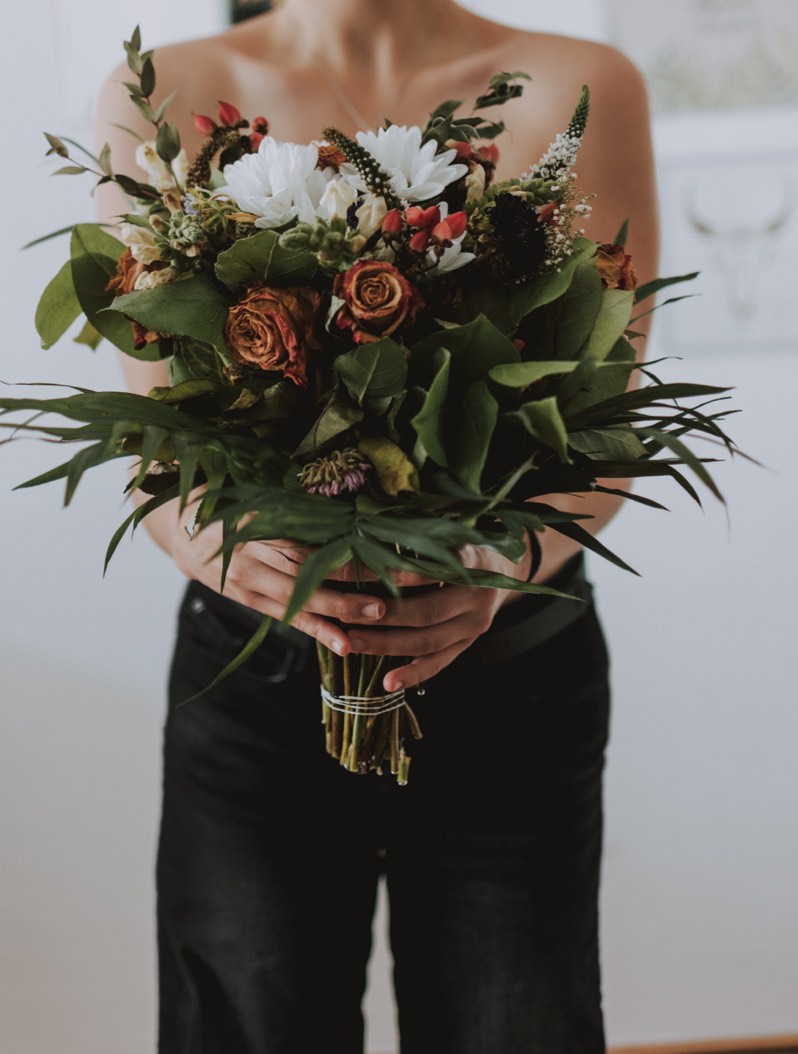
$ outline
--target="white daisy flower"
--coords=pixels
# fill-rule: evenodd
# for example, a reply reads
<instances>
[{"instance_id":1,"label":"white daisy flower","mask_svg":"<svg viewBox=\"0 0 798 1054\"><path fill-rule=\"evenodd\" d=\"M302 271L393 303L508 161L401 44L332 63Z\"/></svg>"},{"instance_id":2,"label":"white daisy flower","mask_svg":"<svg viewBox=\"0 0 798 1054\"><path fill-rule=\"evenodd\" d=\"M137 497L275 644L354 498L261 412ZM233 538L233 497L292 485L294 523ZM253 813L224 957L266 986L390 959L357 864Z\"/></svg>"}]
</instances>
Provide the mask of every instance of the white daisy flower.
<instances>
[{"instance_id":1,"label":"white daisy flower","mask_svg":"<svg viewBox=\"0 0 798 1054\"><path fill-rule=\"evenodd\" d=\"M438 144L433 139L422 144L422 133L420 127L391 125L388 129L380 128L376 134L372 132L357 132L357 142L368 151L391 177L393 190L401 199L411 202L423 202L442 195L446 187L466 174L469 168L465 165L451 162L458 155L454 149L438 152Z\"/></svg>"},{"instance_id":2,"label":"white daisy flower","mask_svg":"<svg viewBox=\"0 0 798 1054\"><path fill-rule=\"evenodd\" d=\"M226 185L215 191L215 195L231 198L241 210L257 216L255 227L271 228L283 225L295 217L304 222L312 223L318 212L320 201L333 174L331 170L317 170L318 152L316 146L277 142L271 137L264 137L256 153L246 155L222 169Z\"/></svg>"}]
</instances>

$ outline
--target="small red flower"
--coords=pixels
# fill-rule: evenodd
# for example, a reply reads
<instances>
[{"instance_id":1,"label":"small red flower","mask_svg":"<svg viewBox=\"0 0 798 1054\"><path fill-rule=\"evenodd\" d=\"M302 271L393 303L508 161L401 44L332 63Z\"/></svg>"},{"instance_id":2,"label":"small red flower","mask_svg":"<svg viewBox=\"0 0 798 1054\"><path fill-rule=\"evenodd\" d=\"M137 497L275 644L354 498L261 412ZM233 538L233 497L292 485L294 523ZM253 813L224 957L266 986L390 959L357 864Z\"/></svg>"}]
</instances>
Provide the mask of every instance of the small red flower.
<instances>
[{"instance_id":1,"label":"small red flower","mask_svg":"<svg viewBox=\"0 0 798 1054\"><path fill-rule=\"evenodd\" d=\"M262 136L269 134L269 122L264 116L258 116L253 119L252 125L254 132Z\"/></svg>"},{"instance_id":2,"label":"small red flower","mask_svg":"<svg viewBox=\"0 0 798 1054\"><path fill-rule=\"evenodd\" d=\"M386 214L382 224L382 233L391 236L397 236L401 234L403 229L402 212L398 209L393 209Z\"/></svg>"},{"instance_id":3,"label":"small red flower","mask_svg":"<svg viewBox=\"0 0 798 1054\"><path fill-rule=\"evenodd\" d=\"M222 124L228 127L233 127L241 121L241 114L239 110L231 104L225 102L219 101L219 118Z\"/></svg>"},{"instance_id":4,"label":"small red flower","mask_svg":"<svg viewBox=\"0 0 798 1054\"><path fill-rule=\"evenodd\" d=\"M431 240L444 244L450 244L458 238L465 232L467 224L467 214L463 211L450 215L435 226L431 232Z\"/></svg>"},{"instance_id":5,"label":"small red flower","mask_svg":"<svg viewBox=\"0 0 798 1054\"><path fill-rule=\"evenodd\" d=\"M216 127L216 123L208 116L192 114L194 126L198 134L204 137L212 134Z\"/></svg>"},{"instance_id":6,"label":"small red flower","mask_svg":"<svg viewBox=\"0 0 798 1054\"><path fill-rule=\"evenodd\" d=\"M498 164L500 154L498 146L495 144L482 144L476 149L482 159L494 165Z\"/></svg>"},{"instance_id":7,"label":"small red flower","mask_svg":"<svg viewBox=\"0 0 798 1054\"><path fill-rule=\"evenodd\" d=\"M415 252L421 253L425 252L429 244L431 237L430 231L426 230L419 230L410 240L408 244L410 249Z\"/></svg>"},{"instance_id":8,"label":"small red flower","mask_svg":"<svg viewBox=\"0 0 798 1054\"><path fill-rule=\"evenodd\" d=\"M440 210L436 205L425 209L418 206L411 206L406 211L405 216L410 227L426 230L432 230L441 220Z\"/></svg>"}]
</instances>

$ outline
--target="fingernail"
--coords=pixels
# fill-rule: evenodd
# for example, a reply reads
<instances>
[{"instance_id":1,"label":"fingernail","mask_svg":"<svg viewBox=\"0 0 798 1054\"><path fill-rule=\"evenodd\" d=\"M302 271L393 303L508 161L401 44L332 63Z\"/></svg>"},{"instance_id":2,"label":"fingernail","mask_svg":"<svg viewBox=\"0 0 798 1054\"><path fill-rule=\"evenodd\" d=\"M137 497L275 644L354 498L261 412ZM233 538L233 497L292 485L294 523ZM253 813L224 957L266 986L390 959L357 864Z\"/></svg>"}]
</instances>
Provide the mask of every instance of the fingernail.
<instances>
[{"instance_id":1,"label":"fingernail","mask_svg":"<svg viewBox=\"0 0 798 1054\"><path fill-rule=\"evenodd\" d=\"M373 602L366 605L362 608L362 616L369 618L380 618L382 615L382 608L380 604L375 602Z\"/></svg>"},{"instance_id":2,"label":"fingernail","mask_svg":"<svg viewBox=\"0 0 798 1054\"><path fill-rule=\"evenodd\" d=\"M332 650L336 652L336 654L341 655L344 653L345 647L344 643L340 640L337 639L332 641Z\"/></svg>"},{"instance_id":3,"label":"fingernail","mask_svg":"<svg viewBox=\"0 0 798 1054\"><path fill-rule=\"evenodd\" d=\"M365 647L365 640L356 636L350 637L350 642L352 649L356 651L362 651Z\"/></svg>"},{"instance_id":4,"label":"fingernail","mask_svg":"<svg viewBox=\"0 0 798 1054\"><path fill-rule=\"evenodd\" d=\"M393 686L390 690L392 692L401 691L404 687L404 682L400 680L396 680L398 681L394 681Z\"/></svg>"}]
</instances>

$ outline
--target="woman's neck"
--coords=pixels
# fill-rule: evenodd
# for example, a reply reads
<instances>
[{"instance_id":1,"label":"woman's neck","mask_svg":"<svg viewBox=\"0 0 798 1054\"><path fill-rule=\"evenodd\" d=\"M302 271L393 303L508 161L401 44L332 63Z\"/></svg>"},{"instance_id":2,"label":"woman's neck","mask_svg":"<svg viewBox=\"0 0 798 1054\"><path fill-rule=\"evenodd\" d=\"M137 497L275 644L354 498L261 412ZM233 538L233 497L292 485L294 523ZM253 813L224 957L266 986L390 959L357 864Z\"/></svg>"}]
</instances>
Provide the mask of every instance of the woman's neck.
<instances>
[{"instance_id":1,"label":"woman's neck","mask_svg":"<svg viewBox=\"0 0 798 1054\"><path fill-rule=\"evenodd\" d=\"M395 83L408 69L420 68L434 61L438 36L451 30L453 22L466 13L452 0L282 0L272 18L281 22L284 31L297 37L297 50L323 64L338 77L352 80L354 71L356 80Z\"/></svg>"}]
</instances>

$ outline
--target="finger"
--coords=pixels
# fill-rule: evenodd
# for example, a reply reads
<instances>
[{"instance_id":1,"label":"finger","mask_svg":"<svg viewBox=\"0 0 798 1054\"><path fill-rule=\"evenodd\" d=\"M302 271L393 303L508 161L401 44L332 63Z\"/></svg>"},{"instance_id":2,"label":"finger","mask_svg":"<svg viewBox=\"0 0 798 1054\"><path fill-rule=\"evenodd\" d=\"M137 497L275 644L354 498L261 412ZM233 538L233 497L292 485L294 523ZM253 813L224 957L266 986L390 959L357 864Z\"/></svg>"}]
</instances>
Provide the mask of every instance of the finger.
<instances>
[{"instance_id":1,"label":"finger","mask_svg":"<svg viewBox=\"0 0 798 1054\"><path fill-rule=\"evenodd\" d=\"M473 589L457 586L443 586L442 588L414 596L406 596L390 599L386 602L386 611L380 625L393 625L417 628L434 626L448 621L468 611L477 609L487 611L489 598L480 594L476 597Z\"/></svg>"},{"instance_id":2,"label":"finger","mask_svg":"<svg viewBox=\"0 0 798 1054\"><path fill-rule=\"evenodd\" d=\"M441 651L427 657L415 658L408 664L388 672L383 679L383 689L389 693L404 688L411 688L416 687L430 680L445 668L473 643L473 637L451 645Z\"/></svg>"},{"instance_id":3,"label":"finger","mask_svg":"<svg viewBox=\"0 0 798 1054\"><path fill-rule=\"evenodd\" d=\"M346 634L342 628L308 611L300 611L291 623L294 628L312 637L339 655L345 655L351 653L351 644ZM269 616L280 622L285 607L271 598L258 594L239 591L239 595L232 597L261 614Z\"/></svg>"},{"instance_id":4,"label":"finger","mask_svg":"<svg viewBox=\"0 0 798 1054\"><path fill-rule=\"evenodd\" d=\"M395 630L384 630L370 631L357 626L347 630L348 638L355 653L365 654L403 656L421 656L437 652L463 639L473 639L478 633L472 617L462 615L431 628L417 629L400 628Z\"/></svg>"}]
</instances>

